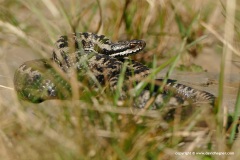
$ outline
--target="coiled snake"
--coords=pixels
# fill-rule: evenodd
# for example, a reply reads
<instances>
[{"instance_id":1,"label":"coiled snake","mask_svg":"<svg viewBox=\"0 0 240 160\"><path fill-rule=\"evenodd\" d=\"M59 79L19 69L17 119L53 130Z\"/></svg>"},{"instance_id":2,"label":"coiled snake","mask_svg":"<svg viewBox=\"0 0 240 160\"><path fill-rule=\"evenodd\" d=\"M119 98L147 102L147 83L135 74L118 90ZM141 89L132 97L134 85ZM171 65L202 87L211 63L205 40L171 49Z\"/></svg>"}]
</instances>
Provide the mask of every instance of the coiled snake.
<instances>
[{"instance_id":1,"label":"coiled snake","mask_svg":"<svg viewBox=\"0 0 240 160\"><path fill-rule=\"evenodd\" d=\"M146 43L142 40L121 41L114 43L104 36L91 33L75 33L69 36L61 36L57 41L50 59L39 59L25 62L16 70L14 78L14 84L18 95L23 99L36 103L51 99L68 99L72 97L72 88L70 80L76 72L78 82L84 81L85 77L93 77L86 80L91 84L88 86L96 86L96 84L100 84L100 86L109 85L111 90L115 90L124 64L127 60L126 70L124 74L125 82L126 86L123 86L124 90L131 84L140 82L143 79L150 74L150 69L141 63L128 59L127 56L137 53L144 49ZM215 98L215 96L207 92L194 89L184 85L175 83L173 80L168 80L164 88L165 93L174 88L175 90L175 96L184 100L189 98L193 101L206 101L212 104ZM149 87L144 88L138 99L138 107L143 107L153 94L155 96L155 106L162 102L164 95L157 92L162 83L162 79L155 79L154 90L153 89L154 94L150 93Z\"/></svg>"}]
</instances>

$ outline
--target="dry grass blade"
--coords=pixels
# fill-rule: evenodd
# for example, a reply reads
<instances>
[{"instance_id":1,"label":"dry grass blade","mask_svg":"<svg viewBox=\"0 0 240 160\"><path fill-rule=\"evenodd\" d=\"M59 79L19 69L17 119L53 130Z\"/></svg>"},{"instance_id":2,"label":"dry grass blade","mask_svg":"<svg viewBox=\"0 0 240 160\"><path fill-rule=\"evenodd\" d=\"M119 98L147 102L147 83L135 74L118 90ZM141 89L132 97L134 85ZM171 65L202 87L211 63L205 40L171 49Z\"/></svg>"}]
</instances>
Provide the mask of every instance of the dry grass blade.
<instances>
[{"instance_id":1,"label":"dry grass blade","mask_svg":"<svg viewBox=\"0 0 240 160\"><path fill-rule=\"evenodd\" d=\"M0 87L5 89L14 90L14 88L5 86L4 85L0 85Z\"/></svg>"},{"instance_id":2,"label":"dry grass blade","mask_svg":"<svg viewBox=\"0 0 240 160\"><path fill-rule=\"evenodd\" d=\"M236 132L240 102L236 92L240 83L238 67L235 78L232 74L228 83L229 92L225 93L223 80L229 77L224 73L230 73L226 68L230 67L232 60L239 62L240 53L236 46L239 42L240 37L238 25L239 21L239 2L235 0L217 1L208 0L198 1L126 0L122 1L104 0L73 0L69 1L59 0L1 0L0 23L0 74L5 76L0 76L0 159L8 160L17 159L22 160L31 159L36 160L49 159L53 160L66 159L157 159L207 159L211 160L224 159L238 160L240 155L239 149L240 141L236 136ZM13 91L14 87L12 81L15 71L23 62L40 58L51 58L54 43L60 35L68 35L72 32L93 32L105 35L114 42L135 39L143 39L147 44L145 50L135 56L129 57L151 68L152 73L134 88L126 100L120 100L122 87L126 82L124 76L127 64L124 66L118 82L118 93L114 94L98 83L99 89L95 91L88 88L85 81L79 82L75 75L70 79L74 95L72 100L51 100L36 104L20 100ZM196 88L220 95L220 108L222 104L222 97L226 97L226 102L232 100L222 112L215 113L210 106L203 104L175 106L164 105L157 110L150 110L155 95L150 98L144 109L133 108L135 95L139 95L148 84L152 83L151 90L154 91L154 78L165 78L189 81L189 85L196 84ZM203 77L193 79L192 76L198 73L186 72L182 75L180 65L190 68L197 65L203 68ZM233 112L234 122L229 130L231 134L229 140L223 124L225 113ZM199 153L213 153L234 152L234 155L185 155L190 152ZM64 81L69 79L63 71L59 69L59 75ZM218 78L219 66L221 66L221 80L218 85ZM86 74L96 82L96 77L90 72ZM57 70L58 66L54 63L52 67ZM205 36L209 32L214 36ZM231 52L235 57L231 59ZM220 65L220 59L224 61ZM87 61L83 59L80 63ZM238 100L235 106L236 97Z\"/></svg>"},{"instance_id":3,"label":"dry grass blade","mask_svg":"<svg viewBox=\"0 0 240 160\"><path fill-rule=\"evenodd\" d=\"M209 31L219 40L225 45L235 54L238 56L240 56L240 51L239 51L228 41L224 38L218 33L217 33L215 29L214 31L214 28L204 22L201 22L202 25Z\"/></svg>"}]
</instances>

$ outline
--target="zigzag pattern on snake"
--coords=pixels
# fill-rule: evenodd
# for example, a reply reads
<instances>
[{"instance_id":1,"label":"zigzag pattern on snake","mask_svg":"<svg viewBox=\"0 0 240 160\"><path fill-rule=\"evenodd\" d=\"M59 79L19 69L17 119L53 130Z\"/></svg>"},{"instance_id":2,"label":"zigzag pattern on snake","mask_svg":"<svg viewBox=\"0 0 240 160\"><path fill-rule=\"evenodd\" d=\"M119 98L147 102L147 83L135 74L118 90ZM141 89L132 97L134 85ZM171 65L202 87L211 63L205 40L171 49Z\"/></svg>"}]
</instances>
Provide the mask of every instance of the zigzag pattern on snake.
<instances>
[{"instance_id":1,"label":"zigzag pattern on snake","mask_svg":"<svg viewBox=\"0 0 240 160\"><path fill-rule=\"evenodd\" d=\"M114 43L104 36L91 33L75 33L69 36L61 36L56 43L51 58L28 61L22 64L17 70L14 77L14 82L15 88L19 96L23 99L36 103L52 99L68 99L72 97L71 85L68 80L77 72L77 77L80 82L87 77L94 77L92 78L87 78L87 81L92 81L89 86L96 86L96 83L102 86L108 85L113 92L116 88L124 63L127 62L126 71L124 75L125 81L123 91L128 90L129 84L137 83L141 81L150 74L150 69L141 63L128 59L127 56L138 53L143 50L146 44L143 40L139 40L121 41ZM156 79L154 83L154 90L151 94L149 85L147 85L137 99L137 107L143 108L152 95L156 97L154 105L159 105L163 100L166 93L174 90L176 101L180 102L182 100L190 100L195 102L204 101L210 103L214 103L215 96L207 92L194 89L184 85L176 83L172 80L168 80L164 87L164 94L158 92L159 88L163 85L162 79ZM88 73L92 73L89 76Z\"/></svg>"}]
</instances>

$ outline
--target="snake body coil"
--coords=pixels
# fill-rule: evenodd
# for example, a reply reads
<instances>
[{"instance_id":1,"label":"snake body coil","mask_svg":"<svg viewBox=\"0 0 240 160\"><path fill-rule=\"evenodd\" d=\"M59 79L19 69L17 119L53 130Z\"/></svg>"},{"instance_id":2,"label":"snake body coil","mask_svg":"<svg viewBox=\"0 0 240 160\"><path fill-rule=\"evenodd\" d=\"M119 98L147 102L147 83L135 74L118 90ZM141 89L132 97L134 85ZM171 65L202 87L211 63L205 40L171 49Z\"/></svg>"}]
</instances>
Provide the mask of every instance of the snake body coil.
<instances>
[{"instance_id":1,"label":"snake body coil","mask_svg":"<svg viewBox=\"0 0 240 160\"><path fill-rule=\"evenodd\" d=\"M21 98L36 103L51 99L68 99L72 96L71 85L68 80L76 73L79 82L80 81L84 80L84 77L92 77L86 73L92 73L93 80L92 84L95 86L96 83L103 85L108 84L112 90L116 90L117 83L122 69L125 62L127 62L126 70L124 77L127 83L132 81L133 78L135 83L139 82L150 73L150 69L141 63L128 59L127 56L137 53L144 49L146 43L142 40L138 40L122 41L114 43L104 36L91 33L75 33L69 36L62 36L57 40L51 59L41 59L28 61L21 65L17 70L14 77L14 83L16 91ZM194 101L206 101L210 103L214 101L215 97L210 93L194 89L190 87L180 84L178 84L169 79L164 87L164 91L167 92L174 90L177 98L186 99L190 99ZM138 98L138 107L143 107L153 94L151 94L148 85L142 92ZM154 90L156 98L155 105L161 102L164 96L158 92L159 88L162 84L162 80L158 78L155 82Z\"/></svg>"}]
</instances>

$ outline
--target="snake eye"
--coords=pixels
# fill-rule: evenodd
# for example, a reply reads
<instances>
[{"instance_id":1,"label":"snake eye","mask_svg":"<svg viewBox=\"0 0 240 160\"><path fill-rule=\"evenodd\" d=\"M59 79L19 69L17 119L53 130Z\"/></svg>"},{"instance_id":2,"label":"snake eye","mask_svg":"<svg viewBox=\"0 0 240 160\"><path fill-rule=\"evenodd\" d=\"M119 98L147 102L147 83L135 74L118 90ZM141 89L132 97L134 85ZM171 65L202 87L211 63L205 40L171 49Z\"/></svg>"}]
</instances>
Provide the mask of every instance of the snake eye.
<instances>
[{"instance_id":1,"label":"snake eye","mask_svg":"<svg viewBox=\"0 0 240 160\"><path fill-rule=\"evenodd\" d=\"M130 48L135 48L136 46L136 44L134 43L130 43Z\"/></svg>"}]
</instances>

